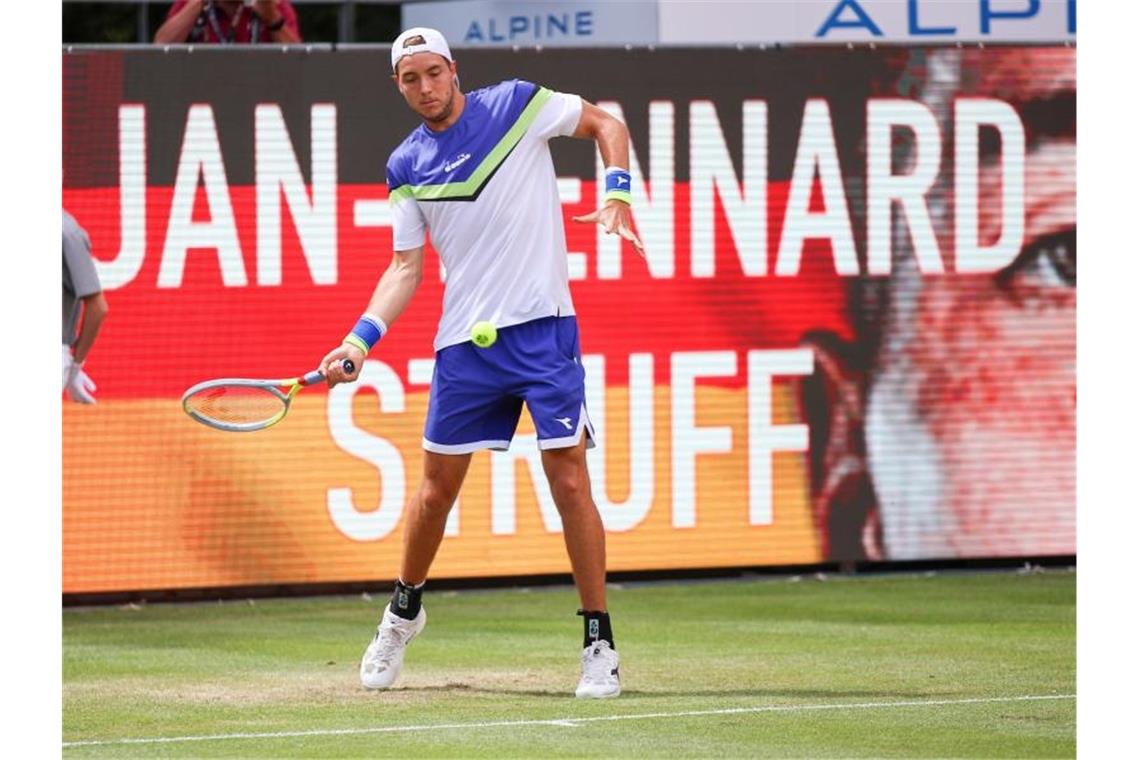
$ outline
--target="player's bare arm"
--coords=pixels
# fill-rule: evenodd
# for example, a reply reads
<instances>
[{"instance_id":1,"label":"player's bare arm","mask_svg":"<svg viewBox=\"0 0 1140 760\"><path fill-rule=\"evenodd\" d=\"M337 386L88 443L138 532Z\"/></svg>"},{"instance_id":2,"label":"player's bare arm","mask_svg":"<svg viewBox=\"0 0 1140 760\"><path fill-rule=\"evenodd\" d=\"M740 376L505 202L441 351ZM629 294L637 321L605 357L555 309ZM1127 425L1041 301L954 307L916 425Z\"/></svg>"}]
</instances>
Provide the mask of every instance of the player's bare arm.
<instances>
[{"instance_id":1,"label":"player's bare arm","mask_svg":"<svg viewBox=\"0 0 1140 760\"><path fill-rule=\"evenodd\" d=\"M581 116L577 127L572 136L576 138L594 140L602 157L604 165L608 168L616 167L624 170L625 193L628 198L629 136L625 123L583 99ZM628 201L610 197L600 209L586 215L573 217L573 221L580 223L596 223L602 225L608 234L617 234L629 241L640 254L644 255L644 246L633 230L632 215Z\"/></svg>"},{"instance_id":2,"label":"player's bare arm","mask_svg":"<svg viewBox=\"0 0 1140 760\"><path fill-rule=\"evenodd\" d=\"M367 317L386 327L391 326L409 304L422 279L424 247L394 252L390 264L379 280L362 318ZM320 371L324 374L330 387L343 382L351 382L356 380L362 368L366 353L359 344L346 338L345 342L325 355L319 366ZM351 359L356 371L350 374L345 372L341 362L345 358Z\"/></svg>"}]
</instances>

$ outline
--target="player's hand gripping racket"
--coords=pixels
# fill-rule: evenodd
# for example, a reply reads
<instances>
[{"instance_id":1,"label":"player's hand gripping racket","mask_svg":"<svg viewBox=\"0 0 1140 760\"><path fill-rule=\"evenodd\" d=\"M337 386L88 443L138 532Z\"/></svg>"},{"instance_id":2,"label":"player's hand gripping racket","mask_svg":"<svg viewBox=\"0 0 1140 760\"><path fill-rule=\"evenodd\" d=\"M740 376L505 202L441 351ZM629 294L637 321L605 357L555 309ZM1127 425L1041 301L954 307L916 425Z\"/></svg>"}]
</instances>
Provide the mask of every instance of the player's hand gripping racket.
<instances>
[{"instance_id":1,"label":"player's hand gripping racket","mask_svg":"<svg viewBox=\"0 0 1140 760\"><path fill-rule=\"evenodd\" d=\"M183 394L182 403L184 410L191 418L216 429L233 432L249 432L268 428L284 418L294 397L300 389L324 381L325 377L318 369L300 377L276 380L233 378L214 379L194 385ZM356 370L352 360L343 359L342 369L350 375Z\"/></svg>"}]
</instances>

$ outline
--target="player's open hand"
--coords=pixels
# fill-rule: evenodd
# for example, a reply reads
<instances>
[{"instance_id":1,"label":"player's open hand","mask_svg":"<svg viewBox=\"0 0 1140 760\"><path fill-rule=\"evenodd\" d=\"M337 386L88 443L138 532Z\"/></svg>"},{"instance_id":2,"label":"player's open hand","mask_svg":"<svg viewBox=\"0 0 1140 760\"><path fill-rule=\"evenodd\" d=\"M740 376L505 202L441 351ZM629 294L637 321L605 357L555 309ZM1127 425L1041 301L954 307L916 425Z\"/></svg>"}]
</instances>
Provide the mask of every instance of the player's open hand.
<instances>
[{"instance_id":1,"label":"player's open hand","mask_svg":"<svg viewBox=\"0 0 1140 760\"><path fill-rule=\"evenodd\" d=\"M360 349L349 344L342 344L325 355L318 368L325 377L327 383L330 388L340 383L356 381L364 365L365 355ZM356 370L351 374L345 372L341 362L346 358L351 360Z\"/></svg>"},{"instance_id":2,"label":"player's open hand","mask_svg":"<svg viewBox=\"0 0 1140 760\"><path fill-rule=\"evenodd\" d=\"M644 247L637 235L633 232L632 217L629 205L617 200L610 200L600 209L589 214L572 218L575 223L594 223L602 225L608 234L617 234L630 242L638 253L644 257Z\"/></svg>"}]
</instances>

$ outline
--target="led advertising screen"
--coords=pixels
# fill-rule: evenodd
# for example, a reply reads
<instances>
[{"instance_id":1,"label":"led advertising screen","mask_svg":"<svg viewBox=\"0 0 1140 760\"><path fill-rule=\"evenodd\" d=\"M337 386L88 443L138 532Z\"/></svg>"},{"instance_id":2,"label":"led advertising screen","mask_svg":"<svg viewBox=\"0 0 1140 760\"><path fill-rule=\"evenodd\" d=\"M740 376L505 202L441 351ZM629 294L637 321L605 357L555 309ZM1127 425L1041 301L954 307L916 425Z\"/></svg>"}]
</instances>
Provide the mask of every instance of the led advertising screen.
<instances>
[{"instance_id":1,"label":"led advertising screen","mask_svg":"<svg viewBox=\"0 0 1140 760\"><path fill-rule=\"evenodd\" d=\"M470 90L516 77L580 96L623 118L630 130L633 209L646 257L599 228L570 220L600 206L602 161L589 141L551 140L587 383L587 407L599 441L588 459L612 571L806 564L820 562L1075 554L1075 101L1074 48L858 48L457 51L461 84ZM287 377L310 371L354 324L391 256L392 232L385 179L386 157L418 123L392 84L387 50L294 51L200 50L76 51L64 54L63 207L87 230L110 311L84 369L99 386L94 406L62 402L64 593L367 581L394 577L405 508L419 481L435 332L446 276L430 250L424 279L412 304L370 356L357 383L302 391L283 423L257 433L223 433L192 422L178 403L186 387L214 376ZM476 453L432 571L433 578L568 573L558 514L545 483L532 421L525 414L509 451Z\"/></svg>"}]
</instances>

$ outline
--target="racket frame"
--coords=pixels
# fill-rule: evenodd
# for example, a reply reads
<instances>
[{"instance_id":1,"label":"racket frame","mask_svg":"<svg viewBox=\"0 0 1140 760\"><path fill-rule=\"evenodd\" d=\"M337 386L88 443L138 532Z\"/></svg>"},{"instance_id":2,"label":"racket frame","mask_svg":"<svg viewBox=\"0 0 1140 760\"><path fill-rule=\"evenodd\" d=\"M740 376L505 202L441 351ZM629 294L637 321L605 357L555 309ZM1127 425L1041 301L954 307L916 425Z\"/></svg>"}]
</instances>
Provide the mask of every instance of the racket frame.
<instances>
[{"instance_id":1,"label":"racket frame","mask_svg":"<svg viewBox=\"0 0 1140 760\"><path fill-rule=\"evenodd\" d=\"M324 375L315 370L303 376L277 380L242 378L219 378L198 383L185 391L182 397L182 406L187 415L199 422L212 428L229 432L252 432L268 428L279 422L285 417L293 398L301 388L324 381ZM199 413L189 405L190 399L200 393L210 389L220 387L249 387L261 389L278 398L282 403L281 409L273 416L265 420L245 423L235 423L219 421Z\"/></svg>"}]
</instances>

